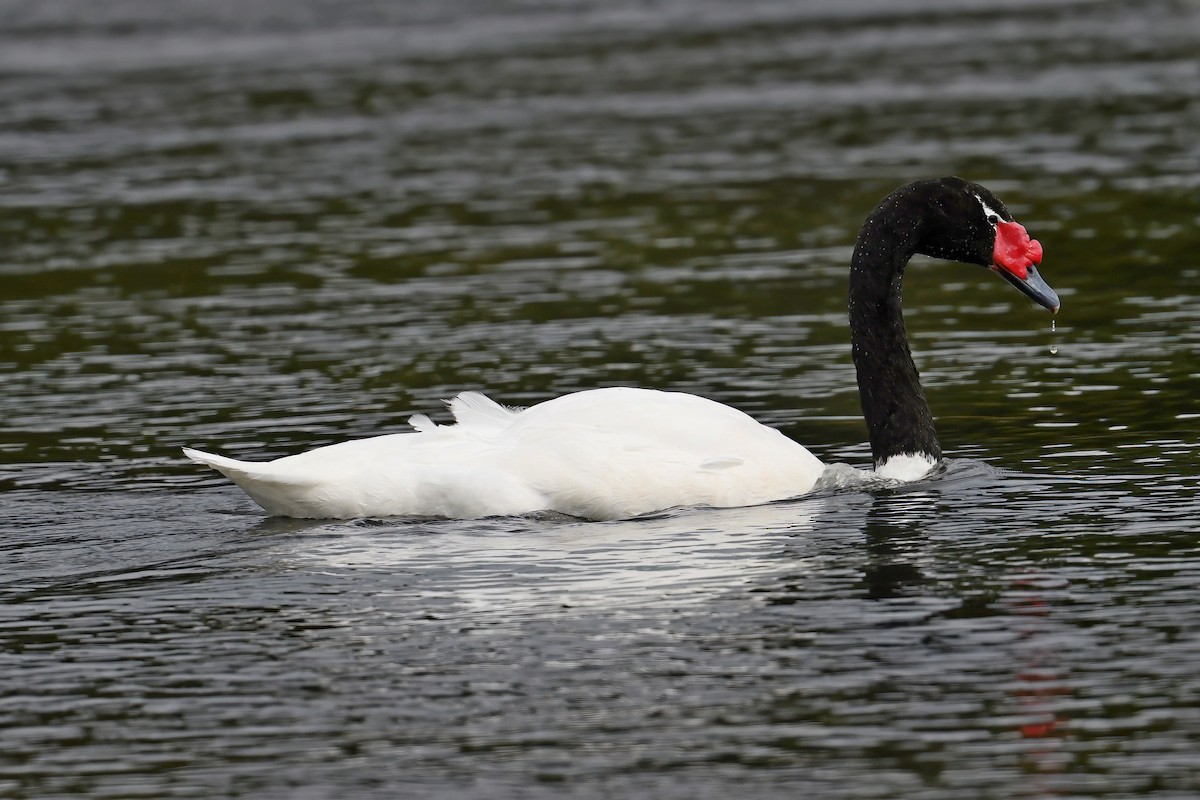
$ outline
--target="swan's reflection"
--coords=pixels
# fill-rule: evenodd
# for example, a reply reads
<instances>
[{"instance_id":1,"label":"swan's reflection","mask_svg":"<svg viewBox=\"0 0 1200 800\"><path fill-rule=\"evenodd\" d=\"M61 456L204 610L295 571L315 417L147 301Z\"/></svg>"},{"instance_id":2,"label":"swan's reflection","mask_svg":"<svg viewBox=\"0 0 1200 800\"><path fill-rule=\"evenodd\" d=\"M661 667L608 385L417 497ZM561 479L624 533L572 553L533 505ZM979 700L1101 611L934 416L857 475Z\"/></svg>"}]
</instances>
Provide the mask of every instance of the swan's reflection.
<instances>
[{"instance_id":1,"label":"swan's reflection","mask_svg":"<svg viewBox=\"0 0 1200 800\"><path fill-rule=\"evenodd\" d=\"M904 487L876 495L867 512L864 529L866 540L866 561L864 565L863 578L868 597L875 599L898 597L910 592L912 588L931 582L921 570L920 563L929 558L925 527L930 519L937 515L938 493L927 488Z\"/></svg>"},{"instance_id":2,"label":"swan's reflection","mask_svg":"<svg viewBox=\"0 0 1200 800\"><path fill-rule=\"evenodd\" d=\"M679 510L643 518L601 523L546 517L412 523L378 522L352 525L329 523L304 528L305 547L293 550L295 557L331 568L380 569L408 576L405 590L441 607L443 613L563 613L563 609L644 609L708 602L722 593L762 581L768 576L797 570L797 557L784 546L793 537L812 537L828 498L808 498L747 508Z\"/></svg>"}]
</instances>

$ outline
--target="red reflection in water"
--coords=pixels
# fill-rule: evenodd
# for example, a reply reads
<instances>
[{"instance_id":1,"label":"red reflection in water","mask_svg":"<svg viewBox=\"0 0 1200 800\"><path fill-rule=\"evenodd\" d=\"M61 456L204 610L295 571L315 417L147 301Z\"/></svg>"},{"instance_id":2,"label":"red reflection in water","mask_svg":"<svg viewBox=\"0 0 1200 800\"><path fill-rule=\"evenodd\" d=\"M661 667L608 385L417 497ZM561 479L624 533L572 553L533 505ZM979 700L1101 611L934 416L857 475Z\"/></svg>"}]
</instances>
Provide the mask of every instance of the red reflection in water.
<instances>
[{"instance_id":1,"label":"red reflection in water","mask_svg":"<svg viewBox=\"0 0 1200 800\"><path fill-rule=\"evenodd\" d=\"M1017 619L1018 642L1014 655L1022 664L1014 694L1023 712L1018 730L1027 743L1024 755L1029 771L1044 776L1062 773L1067 762L1062 740L1064 719L1056 699L1070 693L1060 673L1060 657L1047 643L1047 629L1050 624L1051 608L1045 598L1045 590L1061 588L1062 582L1051 578L1023 577L1012 581L1013 592L1009 600L1010 613ZM1053 787L1039 782L1040 796L1051 796L1058 793Z\"/></svg>"}]
</instances>

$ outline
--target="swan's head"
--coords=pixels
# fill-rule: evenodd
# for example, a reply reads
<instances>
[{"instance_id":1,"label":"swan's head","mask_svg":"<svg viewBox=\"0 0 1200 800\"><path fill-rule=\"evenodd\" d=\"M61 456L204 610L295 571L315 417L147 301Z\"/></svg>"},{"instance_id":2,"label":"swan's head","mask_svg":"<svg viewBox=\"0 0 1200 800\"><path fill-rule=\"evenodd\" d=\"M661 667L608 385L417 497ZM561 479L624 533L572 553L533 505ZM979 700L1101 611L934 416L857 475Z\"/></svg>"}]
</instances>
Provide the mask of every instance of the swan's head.
<instances>
[{"instance_id":1,"label":"swan's head","mask_svg":"<svg viewBox=\"0 0 1200 800\"><path fill-rule=\"evenodd\" d=\"M908 186L910 201L919 203L923 212L916 252L935 257L977 264L991 269L1035 302L1055 314L1060 309L1059 295L1040 277L1037 269L1043 253L1041 244L1030 237L1024 227L1015 220L1004 204L987 188L957 177L917 182Z\"/></svg>"}]
</instances>

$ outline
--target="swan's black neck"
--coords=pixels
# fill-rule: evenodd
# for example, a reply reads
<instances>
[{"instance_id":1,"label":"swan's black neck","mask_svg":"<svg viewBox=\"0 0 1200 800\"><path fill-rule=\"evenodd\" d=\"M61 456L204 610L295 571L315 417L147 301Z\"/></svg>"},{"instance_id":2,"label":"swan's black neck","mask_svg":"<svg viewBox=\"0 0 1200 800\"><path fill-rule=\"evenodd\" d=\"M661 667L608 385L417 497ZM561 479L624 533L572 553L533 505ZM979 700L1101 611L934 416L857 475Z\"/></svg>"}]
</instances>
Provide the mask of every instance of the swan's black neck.
<instances>
[{"instance_id":1,"label":"swan's black neck","mask_svg":"<svg viewBox=\"0 0 1200 800\"><path fill-rule=\"evenodd\" d=\"M908 343L901 307L903 274L908 261L917 250L924 234L924 212L911 196L898 192L885 199L866 220L858 238L851 262L849 314L854 361L864 417L867 423L873 458L877 467L896 455L923 455L936 461L942 454L935 426Z\"/></svg>"}]
</instances>

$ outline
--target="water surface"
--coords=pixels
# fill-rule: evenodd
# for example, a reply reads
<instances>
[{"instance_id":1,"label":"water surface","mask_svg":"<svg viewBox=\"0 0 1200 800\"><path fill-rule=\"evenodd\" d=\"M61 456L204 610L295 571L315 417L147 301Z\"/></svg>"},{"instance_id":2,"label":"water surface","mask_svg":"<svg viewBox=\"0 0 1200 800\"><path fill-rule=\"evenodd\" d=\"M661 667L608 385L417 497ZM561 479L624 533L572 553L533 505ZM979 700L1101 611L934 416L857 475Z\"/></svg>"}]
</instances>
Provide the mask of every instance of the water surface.
<instances>
[{"instance_id":1,"label":"water surface","mask_svg":"<svg viewBox=\"0 0 1200 800\"><path fill-rule=\"evenodd\" d=\"M1200 786L1200 536L1197 532L1200 311L1200 17L1193 3L1024 2L646 3L110 3L84 7L65 2L0 3L0 641L0 795L22 797L796 797L833 798L1192 797ZM516 406L595 386L637 385L704 393L779 427L829 462L869 466L845 324L846 268L858 224L882 195L914 178L955 173L989 185L1047 249L1043 273L1064 298L1057 325L985 270L923 260L911 266L904 296L910 336L949 460L935 477L906 487L845 486L757 509L676 509L644 519L598 524L563 519L271 521L230 483L181 459L183 443L254 460L396 429L415 411L446 419L440 400L471 388Z\"/></svg>"}]
</instances>

